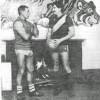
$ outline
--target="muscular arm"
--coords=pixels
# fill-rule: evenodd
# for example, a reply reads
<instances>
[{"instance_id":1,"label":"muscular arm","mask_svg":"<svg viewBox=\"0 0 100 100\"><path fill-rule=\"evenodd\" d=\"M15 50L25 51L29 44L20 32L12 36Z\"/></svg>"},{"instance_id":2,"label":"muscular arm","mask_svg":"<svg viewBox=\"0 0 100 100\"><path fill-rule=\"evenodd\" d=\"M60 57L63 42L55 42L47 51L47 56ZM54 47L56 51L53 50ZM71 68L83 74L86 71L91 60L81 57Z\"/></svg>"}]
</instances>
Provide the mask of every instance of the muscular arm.
<instances>
[{"instance_id":1,"label":"muscular arm","mask_svg":"<svg viewBox=\"0 0 100 100\"><path fill-rule=\"evenodd\" d=\"M26 34L25 28L24 28L22 23L18 21L17 20L14 24L14 29L17 30L17 31L23 39L27 40L33 36L31 35L27 33Z\"/></svg>"},{"instance_id":2,"label":"muscular arm","mask_svg":"<svg viewBox=\"0 0 100 100\"><path fill-rule=\"evenodd\" d=\"M68 35L64 36L66 37L61 38L61 42L65 41L63 40L68 40L69 39L75 35L75 31L74 26L70 26L72 27L69 27Z\"/></svg>"}]
</instances>

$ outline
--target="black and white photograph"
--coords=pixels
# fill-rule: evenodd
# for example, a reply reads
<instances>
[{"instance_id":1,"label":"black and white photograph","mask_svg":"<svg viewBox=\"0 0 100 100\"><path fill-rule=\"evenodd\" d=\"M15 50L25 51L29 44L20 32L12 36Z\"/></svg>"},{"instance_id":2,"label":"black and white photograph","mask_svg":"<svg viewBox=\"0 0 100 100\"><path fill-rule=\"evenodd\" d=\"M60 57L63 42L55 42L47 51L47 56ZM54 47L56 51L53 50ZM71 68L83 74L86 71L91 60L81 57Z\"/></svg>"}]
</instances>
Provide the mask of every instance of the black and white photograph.
<instances>
[{"instance_id":1,"label":"black and white photograph","mask_svg":"<svg viewBox=\"0 0 100 100\"><path fill-rule=\"evenodd\" d=\"M0 100L100 100L100 1L98 0L0 0Z\"/></svg>"}]
</instances>

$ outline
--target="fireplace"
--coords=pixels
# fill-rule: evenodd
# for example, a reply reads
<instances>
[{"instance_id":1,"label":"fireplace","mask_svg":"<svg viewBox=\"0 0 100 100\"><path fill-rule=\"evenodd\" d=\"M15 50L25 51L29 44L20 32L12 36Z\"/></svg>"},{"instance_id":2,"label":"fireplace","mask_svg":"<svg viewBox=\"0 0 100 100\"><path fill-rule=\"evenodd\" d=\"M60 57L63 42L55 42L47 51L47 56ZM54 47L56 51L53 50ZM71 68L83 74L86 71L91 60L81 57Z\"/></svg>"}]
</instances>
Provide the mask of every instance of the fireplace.
<instances>
[{"instance_id":1,"label":"fireplace","mask_svg":"<svg viewBox=\"0 0 100 100\"><path fill-rule=\"evenodd\" d=\"M69 63L72 70L72 74L73 73L75 77L80 77L82 74L82 44L83 40L78 40L74 39L74 40L67 41L67 42L69 46ZM11 62L12 66L12 78L14 78L15 79L17 74L17 70L18 66L17 65L17 61L16 56L14 50L14 41L6 41L6 62ZM66 40L65 43L66 45Z\"/></svg>"}]
</instances>

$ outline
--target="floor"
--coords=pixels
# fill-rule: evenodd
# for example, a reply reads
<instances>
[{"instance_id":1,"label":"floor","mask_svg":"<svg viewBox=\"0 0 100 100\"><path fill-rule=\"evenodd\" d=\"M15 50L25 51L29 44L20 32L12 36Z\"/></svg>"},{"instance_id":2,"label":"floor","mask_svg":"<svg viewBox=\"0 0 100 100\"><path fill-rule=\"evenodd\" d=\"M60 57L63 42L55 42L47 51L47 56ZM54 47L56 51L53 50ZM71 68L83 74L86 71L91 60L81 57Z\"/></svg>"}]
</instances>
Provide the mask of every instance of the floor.
<instances>
[{"instance_id":1,"label":"floor","mask_svg":"<svg viewBox=\"0 0 100 100\"><path fill-rule=\"evenodd\" d=\"M42 97L30 97L28 96L28 92L26 88L25 93L25 100L100 100L100 84L91 84L91 85L87 83L82 84L74 83L74 84L70 86L71 85L66 84L62 86L63 91L57 96L53 96L53 87L51 86L47 87L43 87L39 90L44 93L44 96ZM2 96L3 100L17 100L16 96L16 92L15 89L11 91L4 91L2 92Z\"/></svg>"}]
</instances>

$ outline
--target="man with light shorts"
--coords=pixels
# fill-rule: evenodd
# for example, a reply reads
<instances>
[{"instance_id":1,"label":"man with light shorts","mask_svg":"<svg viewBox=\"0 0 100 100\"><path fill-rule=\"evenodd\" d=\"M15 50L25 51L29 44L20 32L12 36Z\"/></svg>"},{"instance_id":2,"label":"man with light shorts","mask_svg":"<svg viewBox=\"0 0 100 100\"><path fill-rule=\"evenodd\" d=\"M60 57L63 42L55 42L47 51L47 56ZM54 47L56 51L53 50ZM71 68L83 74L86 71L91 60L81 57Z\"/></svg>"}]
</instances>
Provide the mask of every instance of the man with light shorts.
<instances>
[{"instance_id":1,"label":"man with light shorts","mask_svg":"<svg viewBox=\"0 0 100 100\"><path fill-rule=\"evenodd\" d=\"M19 16L16 20L13 25L13 28L15 36L15 51L17 58L18 64L19 70L18 68L17 83L17 96L18 98L23 97L24 97L23 90L22 81L22 77L24 73L25 69L26 66L27 70L27 78L29 90L29 96L42 96L43 94L38 91L36 91L35 87L32 81L34 68L33 63L33 52L31 47L32 45L31 37L34 36L34 37L38 37L38 30L35 24L32 24L25 19L29 18L30 13L29 12L29 8L27 6L23 5L21 5L18 9Z\"/></svg>"}]
</instances>

